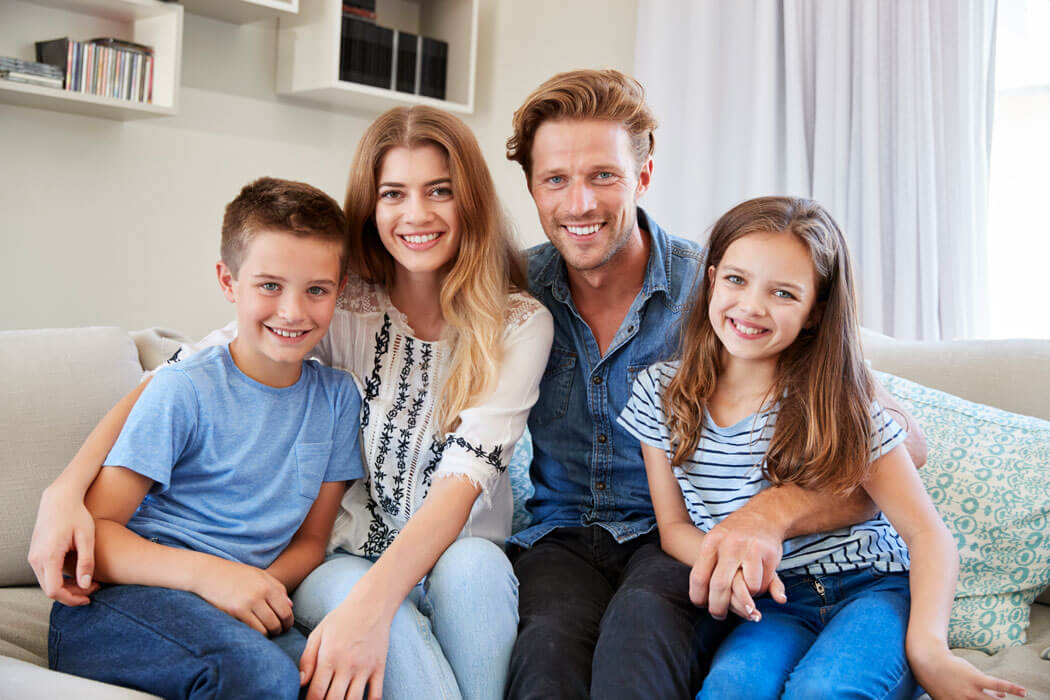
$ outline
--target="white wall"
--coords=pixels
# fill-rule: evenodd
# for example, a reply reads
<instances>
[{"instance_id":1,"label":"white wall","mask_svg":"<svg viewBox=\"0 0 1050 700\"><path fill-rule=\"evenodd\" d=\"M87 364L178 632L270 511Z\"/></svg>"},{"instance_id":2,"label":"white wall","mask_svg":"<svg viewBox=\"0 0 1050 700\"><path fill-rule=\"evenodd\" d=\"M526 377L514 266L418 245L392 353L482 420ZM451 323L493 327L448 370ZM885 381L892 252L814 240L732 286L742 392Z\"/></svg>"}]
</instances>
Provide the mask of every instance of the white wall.
<instances>
[{"instance_id":1,"label":"white wall","mask_svg":"<svg viewBox=\"0 0 1050 700\"><path fill-rule=\"evenodd\" d=\"M298 179L317 185L341 202L350 158L359 136L375 114L342 113L274 97L275 25L269 21L240 27L186 14L179 112L175 117L124 123L0 104L0 277L7 288L0 329L109 325L135 329L159 324L197 337L233 317L219 293L214 276L222 209L243 184L261 175ZM519 167L505 160L504 149L513 111L530 91L554 72L582 67L609 67L632 71L636 0L481 0L475 113L465 118L477 135L523 245L544 240Z\"/></svg>"}]
</instances>

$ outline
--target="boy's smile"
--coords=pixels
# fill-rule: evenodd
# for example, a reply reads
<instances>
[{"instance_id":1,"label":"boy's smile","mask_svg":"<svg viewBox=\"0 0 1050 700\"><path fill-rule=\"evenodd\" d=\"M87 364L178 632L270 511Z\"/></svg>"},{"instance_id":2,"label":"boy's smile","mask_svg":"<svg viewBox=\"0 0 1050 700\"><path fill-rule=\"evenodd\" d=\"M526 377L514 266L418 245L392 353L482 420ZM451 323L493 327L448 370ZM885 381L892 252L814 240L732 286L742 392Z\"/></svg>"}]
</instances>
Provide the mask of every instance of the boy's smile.
<instances>
[{"instance_id":1,"label":"boy's smile","mask_svg":"<svg viewBox=\"0 0 1050 700\"><path fill-rule=\"evenodd\" d=\"M340 288L340 244L317 238L276 231L267 231L255 235L247 246L236 277L224 262L217 263L219 281L227 298L237 306L237 336L230 346L231 355L240 370L256 381L275 387L286 387L298 381L303 360L328 330Z\"/></svg>"}]
</instances>

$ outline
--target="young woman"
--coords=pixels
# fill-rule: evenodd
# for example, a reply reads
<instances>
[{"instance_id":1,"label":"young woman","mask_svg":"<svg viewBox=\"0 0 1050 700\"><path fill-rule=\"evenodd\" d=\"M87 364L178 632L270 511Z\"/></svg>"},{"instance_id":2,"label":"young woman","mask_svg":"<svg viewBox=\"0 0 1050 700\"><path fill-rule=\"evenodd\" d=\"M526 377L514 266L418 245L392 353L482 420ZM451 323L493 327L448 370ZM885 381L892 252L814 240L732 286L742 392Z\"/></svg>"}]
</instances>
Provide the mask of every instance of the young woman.
<instances>
[{"instance_id":1,"label":"young woman","mask_svg":"<svg viewBox=\"0 0 1050 700\"><path fill-rule=\"evenodd\" d=\"M874 400L873 384L861 357L852 276L844 238L830 216L813 201L768 196L742 203L725 214L711 230L706 273L693 308L683 327L679 361L656 364L640 375L619 421L640 439L663 548L684 563L693 564L706 532L763 488L788 483L835 494L863 487L883 513L851 528L788 540L773 581L753 581L753 572L738 571L732 584L732 609L747 620L736 627L716 653L698 698L911 698L917 681L935 698L980 698L985 692L1024 694L1021 687L982 673L948 651L946 636L958 565L954 541L935 510L902 443L905 432ZM750 592L768 588L772 593L753 602Z\"/></svg>"},{"instance_id":2,"label":"young woman","mask_svg":"<svg viewBox=\"0 0 1050 700\"><path fill-rule=\"evenodd\" d=\"M297 622L312 630L300 663L303 681L310 683L310 697L501 698L517 624L516 580L500 546L509 533L512 504L506 466L537 394L553 333L551 314L524 292L524 273L500 209L491 176L470 129L457 118L431 107L396 108L380 116L364 133L352 163L345 206L351 239L350 278L328 333L315 352L324 363L353 372L362 394L361 427L367 475L348 490L333 532L328 559L293 594ZM30 558L47 594L66 603L87 603L85 568L90 562L92 528L80 502L137 395L135 391L114 408L42 499ZM74 548L79 555L75 582L60 583L61 558ZM231 325L206 337L201 346L229 342L237 330Z\"/></svg>"}]
</instances>

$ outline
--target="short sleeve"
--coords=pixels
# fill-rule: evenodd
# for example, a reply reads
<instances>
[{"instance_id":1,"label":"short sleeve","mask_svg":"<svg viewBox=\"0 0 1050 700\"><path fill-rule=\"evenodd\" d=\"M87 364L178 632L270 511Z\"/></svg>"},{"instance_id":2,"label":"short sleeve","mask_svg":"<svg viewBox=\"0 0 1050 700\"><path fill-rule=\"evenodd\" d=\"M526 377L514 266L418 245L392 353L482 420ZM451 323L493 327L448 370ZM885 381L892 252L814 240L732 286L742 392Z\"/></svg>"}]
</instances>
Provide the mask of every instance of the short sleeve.
<instances>
[{"instance_id":1,"label":"short sleeve","mask_svg":"<svg viewBox=\"0 0 1050 700\"><path fill-rule=\"evenodd\" d=\"M529 411L538 399L540 380L545 369L553 338L553 320L549 310L529 298L535 309L522 323L509 324L504 336L505 344L503 359L495 389L484 403L460 412L460 423L456 430L446 436L446 445L433 478L449 475L464 475L481 487L484 500L491 505L492 494L501 476L505 473L515 446L523 434Z\"/></svg>"},{"instance_id":2,"label":"short sleeve","mask_svg":"<svg viewBox=\"0 0 1050 700\"><path fill-rule=\"evenodd\" d=\"M196 391L190 379L180 369L169 367L158 371L135 404L115 444L103 462L103 466L121 466L156 481L153 491L158 493L166 490L170 484L172 469L193 442L199 418L199 408Z\"/></svg>"},{"instance_id":3,"label":"short sleeve","mask_svg":"<svg viewBox=\"0 0 1050 700\"><path fill-rule=\"evenodd\" d=\"M877 401L873 401L870 409L872 420L872 430L870 442L872 463L905 441L907 437L907 433L896 421Z\"/></svg>"},{"instance_id":4,"label":"short sleeve","mask_svg":"<svg viewBox=\"0 0 1050 700\"><path fill-rule=\"evenodd\" d=\"M336 406L333 435L333 447L328 467L322 481L346 481L364 477L364 471L360 441L360 414L361 402L360 395L351 377L348 374L340 377Z\"/></svg>"},{"instance_id":5,"label":"short sleeve","mask_svg":"<svg viewBox=\"0 0 1050 700\"><path fill-rule=\"evenodd\" d=\"M194 343L182 343L173 355L155 369L146 375L154 378L160 370L166 367L174 365L210 347L228 345L236 336L238 332L235 319L225 326L209 333L199 341Z\"/></svg>"},{"instance_id":6,"label":"short sleeve","mask_svg":"<svg viewBox=\"0 0 1050 700\"><path fill-rule=\"evenodd\" d=\"M632 394L618 418L618 423L641 442L666 450L670 447L663 410L662 395L665 380L669 378L667 363L659 363L649 367L637 376L632 386Z\"/></svg>"}]
</instances>

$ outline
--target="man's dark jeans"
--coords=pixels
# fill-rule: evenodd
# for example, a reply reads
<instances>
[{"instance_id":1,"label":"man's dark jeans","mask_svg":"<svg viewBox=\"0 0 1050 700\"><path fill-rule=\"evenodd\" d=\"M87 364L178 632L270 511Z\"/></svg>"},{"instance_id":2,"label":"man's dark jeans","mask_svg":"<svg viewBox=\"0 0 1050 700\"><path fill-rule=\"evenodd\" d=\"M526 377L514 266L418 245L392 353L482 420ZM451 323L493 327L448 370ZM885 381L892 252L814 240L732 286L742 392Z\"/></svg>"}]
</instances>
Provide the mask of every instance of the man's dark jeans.
<instances>
[{"instance_id":1,"label":"man's dark jeans","mask_svg":"<svg viewBox=\"0 0 1050 700\"><path fill-rule=\"evenodd\" d=\"M511 661L507 697L516 700L527 698L593 698L601 700L624 698L693 698L701 684L715 649L731 628L732 622L718 622L688 599L689 568L662 552L657 531L620 544L601 527L566 527L552 532L527 550L518 549L510 553L519 582L519 633Z\"/></svg>"}]
</instances>

